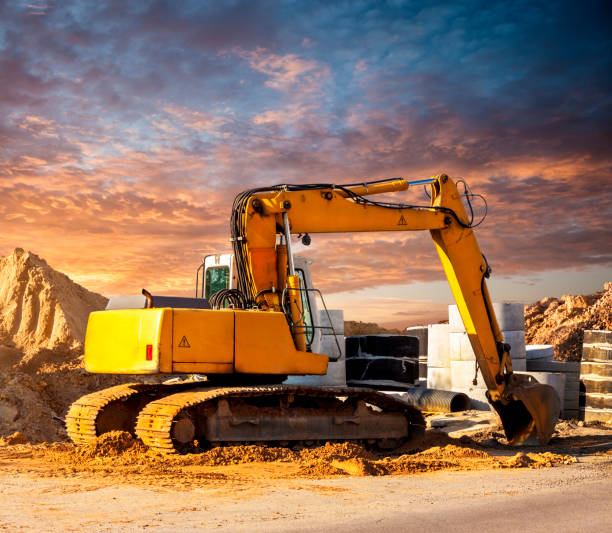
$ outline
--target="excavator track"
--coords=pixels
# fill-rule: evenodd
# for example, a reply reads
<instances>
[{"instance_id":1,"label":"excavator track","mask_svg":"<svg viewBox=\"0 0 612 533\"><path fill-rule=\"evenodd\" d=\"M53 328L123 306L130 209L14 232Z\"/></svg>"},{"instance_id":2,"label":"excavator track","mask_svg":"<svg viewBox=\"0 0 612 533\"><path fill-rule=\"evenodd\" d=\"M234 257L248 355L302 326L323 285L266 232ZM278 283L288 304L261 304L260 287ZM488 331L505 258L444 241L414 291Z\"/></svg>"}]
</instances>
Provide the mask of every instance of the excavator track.
<instances>
[{"instance_id":1,"label":"excavator track","mask_svg":"<svg viewBox=\"0 0 612 533\"><path fill-rule=\"evenodd\" d=\"M334 388L270 385L270 386L199 388L168 395L147 404L138 415L135 433L149 448L165 454L197 452L210 446L229 444L262 443L282 445L331 441L356 441L374 444L388 449L400 446L406 449L417 449L424 440L425 421L418 409L402 401L372 390L355 388Z\"/></svg>"},{"instance_id":2,"label":"excavator track","mask_svg":"<svg viewBox=\"0 0 612 533\"><path fill-rule=\"evenodd\" d=\"M70 407L65 419L68 436L75 444L85 444L94 442L98 436L106 432L116 430L128 431L133 434L137 416L140 410L149 402L174 393L195 387L201 387L201 382L184 382L175 384L152 384L132 383L120 385L101 390L84 396L75 401Z\"/></svg>"}]
</instances>

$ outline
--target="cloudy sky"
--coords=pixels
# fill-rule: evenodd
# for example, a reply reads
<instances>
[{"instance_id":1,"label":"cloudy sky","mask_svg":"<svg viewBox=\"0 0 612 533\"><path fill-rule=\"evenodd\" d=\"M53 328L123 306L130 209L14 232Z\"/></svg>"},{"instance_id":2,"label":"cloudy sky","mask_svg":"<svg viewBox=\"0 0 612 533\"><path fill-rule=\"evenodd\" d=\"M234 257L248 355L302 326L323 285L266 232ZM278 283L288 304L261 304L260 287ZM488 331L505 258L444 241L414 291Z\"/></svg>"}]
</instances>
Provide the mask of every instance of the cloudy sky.
<instances>
[{"instance_id":1,"label":"cloudy sky","mask_svg":"<svg viewBox=\"0 0 612 533\"><path fill-rule=\"evenodd\" d=\"M467 179L473 191L486 195L490 212L476 234L494 272L490 285L494 300L532 301L550 295L595 291L612 278L612 17L608 2L438 2L196 1L0 1L0 255L18 246L31 250L86 287L104 294L137 293L143 286L155 293L192 294L195 269L207 252L228 251L228 220L233 195L246 188L280 183L351 182L397 176L420 178L443 172ZM442 319L451 296L430 238L425 232L315 236L308 251L317 285L326 292L328 306L346 308L347 318L405 325ZM422 188L399 198L426 202Z\"/></svg>"}]
</instances>

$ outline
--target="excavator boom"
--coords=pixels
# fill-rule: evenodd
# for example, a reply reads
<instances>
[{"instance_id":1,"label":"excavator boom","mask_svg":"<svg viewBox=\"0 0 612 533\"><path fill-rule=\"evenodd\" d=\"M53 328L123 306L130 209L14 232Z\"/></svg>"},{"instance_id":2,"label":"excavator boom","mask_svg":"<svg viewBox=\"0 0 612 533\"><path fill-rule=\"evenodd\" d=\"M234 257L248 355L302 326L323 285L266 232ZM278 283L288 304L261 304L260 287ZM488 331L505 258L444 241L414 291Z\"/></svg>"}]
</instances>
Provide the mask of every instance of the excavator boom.
<instances>
[{"instance_id":1,"label":"excavator boom","mask_svg":"<svg viewBox=\"0 0 612 533\"><path fill-rule=\"evenodd\" d=\"M513 374L508 345L504 343L491 302L486 283L491 271L479 247L456 185L446 174L415 182L419 185L426 183L431 186L431 206L420 206L371 201L369 195L405 190L412 184L402 179L346 186L324 185L281 185L270 190L245 192L236 199L232 216L232 235L237 263L240 290L259 304L265 294L266 305L279 309L283 305L277 289L286 280L277 274L286 272L291 255L289 234L429 230L433 239L487 387L489 400L500 415L509 441L515 444L533 442L535 437L544 444L550 439L559 411L559 401L555 391L549 385L539 385L532 377ZM294 337L300 344L304 326L299 323L300 310L293 309ZM277 245L277 233L285 234L284 245Z\"/></svg>"}]
</instances>

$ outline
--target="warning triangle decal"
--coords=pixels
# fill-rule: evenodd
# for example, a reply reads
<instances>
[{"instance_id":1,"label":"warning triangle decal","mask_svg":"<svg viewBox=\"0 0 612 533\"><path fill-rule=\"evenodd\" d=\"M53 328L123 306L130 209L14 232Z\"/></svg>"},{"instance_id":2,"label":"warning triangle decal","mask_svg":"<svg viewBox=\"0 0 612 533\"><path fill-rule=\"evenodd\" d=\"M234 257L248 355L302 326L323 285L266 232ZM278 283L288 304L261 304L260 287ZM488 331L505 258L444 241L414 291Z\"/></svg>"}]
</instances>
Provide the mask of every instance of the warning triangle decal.
<instances>
[{"instance_id":1,"label":"warning triangle decal","mask_svg":"<svg viewBox=\"0 0 612 533\"><path fill-rule=\"evenodd\" d=\"M187 336L183 336L179 344L178 343L178 347L185 348L190 348L190 345L186 337Z\"/></svg>"},{"instance_id":2,"label":"warning triangle decal","mask_svg":"<svg viewBox=\"0 0 612 533\"><path fill-rule=\"evenodd\" d=\"M401 215L399 221L398 220L398 225L407 225L407 223L403 215Z\"/></svg>"}]
</instances>

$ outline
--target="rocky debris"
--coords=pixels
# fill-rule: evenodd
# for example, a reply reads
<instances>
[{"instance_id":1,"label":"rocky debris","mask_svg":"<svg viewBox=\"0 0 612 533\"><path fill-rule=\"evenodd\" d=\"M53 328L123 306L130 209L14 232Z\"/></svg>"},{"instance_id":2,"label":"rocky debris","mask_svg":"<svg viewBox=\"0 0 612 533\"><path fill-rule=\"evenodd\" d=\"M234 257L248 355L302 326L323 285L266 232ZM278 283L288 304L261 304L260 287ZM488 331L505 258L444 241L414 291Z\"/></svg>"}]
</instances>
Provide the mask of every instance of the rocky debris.
<instances>
[{"instance_id":1,"label":"rocky debris","mask_svg":"<svg viewBox=\"0 0 612 533\"><path fill-rule=\"evenodd\" d=\"M90 312L102 309L106 306L107 299L82 287L48 265L45 260L32 253L17 247L10 255L0 259L0 365L6 367L17 363L34 366L47 361L70 356L77 356L82 353L87 320Z\"/></svg>"},{"instance_id":2,"label":"rocky debris","mask_svg":"<svg viewBox=\"0 0 612 533\"><path fill-rule=\"evenodd\" d=\"M588 295L565 295L558 299L549 297L526 307L525 312L525 331L527 344L549 344L553 345L556 360L580 361L582 352L583 331L587 329L604 330L612 330L612 282L607 282L602 291Z\"/></svg>"}]
</instances>

